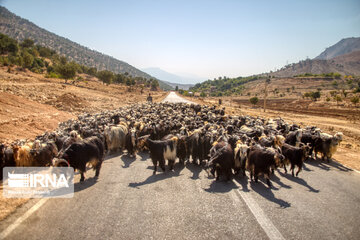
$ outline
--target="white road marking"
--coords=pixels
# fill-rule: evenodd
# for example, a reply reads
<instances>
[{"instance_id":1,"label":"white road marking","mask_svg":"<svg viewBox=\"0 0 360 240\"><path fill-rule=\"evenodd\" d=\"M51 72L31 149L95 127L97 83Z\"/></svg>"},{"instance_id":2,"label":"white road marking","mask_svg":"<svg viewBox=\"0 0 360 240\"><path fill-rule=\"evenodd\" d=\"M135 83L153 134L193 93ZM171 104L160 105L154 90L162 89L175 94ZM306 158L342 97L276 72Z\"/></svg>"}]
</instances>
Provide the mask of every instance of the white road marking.
<instances>
[{"instance_id":1,"label":"white road marking","mask_svg":"<svg viewBox=\"0 0 360 240\"><path fill-rule=\"evenodd\" d=\"M259 224L263 229L270 240L283 240L285 239L280 232L266 215L264 212L256 202L251 196L250 192L243 192L240 190L236 189L236 190L230 192L230 195L234 201L236 203L240 201L239 198L242 198L245 203L252 213ZM238 187L240 185L236 183L235 183Z\"/></svg>"},{"instance_id":2,"label":"white road marking","mask_svg":"<svg viewBox=\"0 0 360 240\"><path fill-rule=\"evenodd\" d=\"M40 200L33 206L24 214L20 217L13 223L7 227L4 231L0 233L0 239L4 239L6 237L15 229L25 220L33 213L41 207L49 198L44 198Z\"/></svg>"}]
</instances>

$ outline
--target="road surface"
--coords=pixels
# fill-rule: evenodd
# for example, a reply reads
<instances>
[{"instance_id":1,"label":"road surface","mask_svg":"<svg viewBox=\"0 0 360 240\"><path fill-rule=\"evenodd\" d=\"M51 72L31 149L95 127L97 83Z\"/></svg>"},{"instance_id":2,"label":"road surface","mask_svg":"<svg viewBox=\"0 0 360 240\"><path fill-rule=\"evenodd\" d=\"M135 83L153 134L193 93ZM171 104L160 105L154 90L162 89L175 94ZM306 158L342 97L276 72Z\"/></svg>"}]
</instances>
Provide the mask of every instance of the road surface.
<instances>
[{"instance_id":1,"label":"road surface","mask_svg":"<svg viewBox=\"0 0 360 240\"><path fill-rule=\"evenodd\" d=\"M310 161L305 164L305 169L295 178L279 169L272 177L273 188L269 190L260 177L260 183L251 183L247 177L237 177L231 182L216 182L197 166L187 163L184 167L177 163L174 172L152 174L152 164L148 154L142 153L133 158L123 155L109 155L104 163L98 180L93 180L94 173L90 170L84 183L79 183L76 179L74 199L50 199L39 203L38 199L31 200L0 224L0 233L6 233L5 239L173 239L360 239L360 174L334 162L328 164Z\"/></svg>"},{"instance_id":2,"label":"road surface","mask_svg":"<svg viewBox=\"0 0 360 240\"><path fill-rule=\"evenodd\" d=\"M167 97L162 100L162 102L170 102L177 103L181 102L188 103L193 103L193 102L186 99L182 97L181 97L174 92L170 92L167 96Z\"/></svg>"}]
</instances>

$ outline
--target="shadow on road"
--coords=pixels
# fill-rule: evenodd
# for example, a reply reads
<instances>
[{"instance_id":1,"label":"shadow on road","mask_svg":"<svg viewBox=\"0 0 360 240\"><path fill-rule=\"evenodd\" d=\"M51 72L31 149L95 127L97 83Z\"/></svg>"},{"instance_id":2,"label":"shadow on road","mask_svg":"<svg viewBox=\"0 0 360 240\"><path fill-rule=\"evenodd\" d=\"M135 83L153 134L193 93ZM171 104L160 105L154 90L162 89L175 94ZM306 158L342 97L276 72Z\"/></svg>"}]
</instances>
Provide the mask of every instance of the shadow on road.
<instances>
[{"instance_id":1,"label":"shadow on road","mask_svg":"<svg viewBox=\"0 0 360 240\"><path fill-rule=\"evenodd\" d=\"M199 179L199 176L201 172L204 169L201 166L195 165L191 163L189 163L187 162L185 167L193 173L193 174L190 178L194 180Z\"/></svg>"},{"instance_id":2,"label":"shadow on road","mask_svg":"<svg viewBox=\"0 0 360 240\"><path fill-rule=\"evenodd\" d=\"M210 184L209 188L203 190L207 191L205 192L216 193L225 193L229 192L234 189L238 189L238 186L232 181L227 182L221 181L215 181L215 180Z\"/></svg>"},{"instance_id":3,"label":"shadow on road","mask_svg":"<svg viewBox=\"0 0 360 240\"><path fill-rule=\"evenodd\" d=\"M145 160L150 159L149 154L148 152L139 152L136 154L142 158L139 160L143 161L147 161Z\"/></svg>"},{"instance_id":4,"label":"shadow on road","mask_svg":"<svg viewBox=\"0 0 360 240\"><path fill-rule=\"evenodd\" d=\"M331 170L331 167L335 168L341 171L350 172L348 171L353 171L352 169L348 168L337 162L333 160L330 160L330 162L324 161L320 159L317 160L313 159L309 159L308 161L307 159L307 164L309 164L313 166L318 167L322 169L327 171Z\"/></svg>"},{"instance_id":5,"label":"shadow on road","mask_svg":"<svg viewBox=\"0 0 360 240\"><path fill-rule=\"evenodd\" d=\"M271 181L272 181L278 184L280 187L288 189L291 189L291 186L284 184L276 174L272 174L271 177ZM282 174L281 173L281 170L278 169L278 173Z\"/></svg>"},{"instance_id":6,"label":"shadow on road","mask_svg":"<svg viewBox=\"0 0 360 240\"><path fill-rule=\"evenodd\" d=\"M272 190L263 184L256 183L254 182L250 182L250 186L252 190L256 192L260 195L266 199L279 205L280 207L285 208L291 207L291 203L288 202L278 198L276 198Z\"/></svg>"},{"instance_id":7,"label":"shadow on road","mask_svg":"<svg viewBox=\"0 0 360 240\"><path fill-rule=\"evenodd\" d=\"M244 176L235 176L234 181L238 182L242 187L242 189L240 189L244 192L249 192L248 183L249 179L246 175Z\"/></svg>"},{"instance_id":8,"label":"shadow on road","mask_svg":"<svg viewBox=\"0 0 360 240\"><path fill-rule=\"evenodd\" d=\"M113 153L106 155L104 161L108 161L107 160L121 156L123 153L124 152L119 152L117 153Z\"/></svg>"},{"instance_id":9,"label":"shadow on road","mask_svg":"<svg viewBox=\"0 0 360 240\"><path fill-rule=\"evenodd\" d=\"M307 164L303 163L303 168L301 168L305 171L310 171L308 172L313 171L315 171L310 169L305 165ZM307 159L306 163L308 161Z\"/></svg>"},{"instance_id":10,"label":"shadow on road","mask_svg":"<svg viewBox=\"0 0 360 240\"><path fill-rule=\"evenodd\" d=\"M125 168L129 168L132 162L133 163L136 159L136 157L130 157L127 153L125 156L125 154L123 155L119 158L123 161L124 165L121 167Z\"/></svg>"},{"instance_id":11,"label":"shadow on road","mask_svg":"<svg viewBox=\"0 0 360 240\"><path fill-rule=\"evenodd\" d=\"M151 175L145 180L141 182L139 182L129 183L128 187L138 188L141 186L154 183L159 181L174 177L180 176L180 173L183 168L177 164L174 167L174 171L170 171L166 170L166 172L157 173L156 175ZM152 169L153 171L153 166L150 166L146 168L148 169Z\"/></svg>"},{"instance_id":12,"label":"shadow on road","mask_svg":"<svg viewBox=\"0 0 360 240\"><path fill-rule=\"evenodd\" d=\"M291 181L295 182L308 188L310 192L312 192L317 193L321 191L319 190L317 190L312 187L303 179L298 177L294 177L290 174L286 174L281 172L279 172L281 176L286 178Z\"/></svg>"},{"instance_id":13,"label":"shadow on road","mask_svg":"<svg viewBox=\"0 0 360 240\"><path fill-rule=\"evenodd\" d=\"M78 192L88 188L91 187L97 183L98 178L94 177L90 178L86 178L84 182L78 182L74 183L74 192Z\"/></svg>"}]
</instances>

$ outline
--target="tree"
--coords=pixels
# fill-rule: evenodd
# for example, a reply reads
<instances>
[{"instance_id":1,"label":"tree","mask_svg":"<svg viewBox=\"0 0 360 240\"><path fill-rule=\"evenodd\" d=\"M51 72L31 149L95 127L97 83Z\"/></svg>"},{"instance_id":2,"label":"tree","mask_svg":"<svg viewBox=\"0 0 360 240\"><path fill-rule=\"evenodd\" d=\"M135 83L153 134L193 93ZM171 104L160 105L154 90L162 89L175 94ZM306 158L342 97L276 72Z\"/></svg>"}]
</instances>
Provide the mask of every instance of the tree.
<instances>
[{"instance_id":1,"label":"tree","mask_svg":"<svg viewBox=\"0 0 360 240\"><path fill-rule=\"evenodd\" d=\"M258 97L253 97L249 99L250 103L254 105L256 105L257 104L259 100Z\"/></svg>"},{"instance_id":2,"label":"tree","mask_svg":"<svg viewBox=\"0 0 360 240\"><path fill-rule=\"evenodd\" d=\"M116 74L114 77L114 82L120 84L125 82L125 77L121 74Z\"/></svg>"},{"instance_id":3,"label":"tree","mask_svg":"<svg viewBox=\"0 0 360 240\"><path fill-rule=\"evenodd\" d=\"M113 72L106 70L102 70L104 71L100 71L97 73L97 77L104 83L102 84L107 84L107 85L111 84L114 77L114 76Z\"/></svg>"},{"instance_id":4,"label":"tree","mask_svg":"<svg viewBox=\"0 0 360 240\"><path fill-rule=\"evenodd\" d=\"M21 44L20 43L21 47L25 48L29 48L33 47L34 43L34 41L28 38L26 38L26 40L25 38Z\"/></svg>"},{"instance_id":5,"label":"tree","mask_svg":"<svg viewBox=\"0 0 360 240\"><path fill-rule=\"evenodd\" d=\"M175 88L175 91L178 91L179 89L179 87L177 85Z\"/></svg>"},{"instance_id":6,"label":"tree","mask_svg":"<svg viewBox=\"0 0 360 240\"><path fill-rule=\"evenodd\" d=\"M61 75L61 77L65 79L65 83L67 83L67 80L71 79L75 77L77 68L76 67L74 64L68 63L64 65L59 65L56 67L56 71Z\"/></svg>"},{"instance_id":7,"label":"tree","mask_svg":"<svg viewBox=\"0 0 360 240\"><path fill-rule=\"evenodd\" d=\"M5 54L9 52L16 54L18 52L19 48L16 40L11 38L6 35L0 33L0 54Z\"/></svg>"},{"instance_id":8,"label":"tree","mask_svg":"<svg viewBox=\"0 0 360 240\"><path fill-rule=\"evenodd\" d=\"M151 85L151 90L156 91L159 86L159 84L157 80L155 79L153 79Z\"/></svg>"},{"instance_id":9,"label":"tree","mask_svg":"<svg viewBox=\"0 0 360 240\"><path fill-rule=\"evenodd\" d=\"M337 103L338 106L339 102L342 102L342 99L340 95L336 95L334 98L334 99Z\"/></svg>"},{"instance_id":10,"label":"tree","mask_svg":"<svg viewBox=\"0 0 360 240\"><path fill-rule=\"evenodd\" d=\"M23 54L22 59L23 57L23 67L26 68L30 69L32 66L34 61L34 57L26 51L24 51Z\"/></svg>"},{"instance_id":11,"label":"tree","mask_svg":"<svg viewBox=\"0 0 360 240\"><path fill-rule=\"evenodd\" d=\"M320 98L321 94L320 91L316 91L318 92L311 92L310 96L311 94L311 98L314 102L315 101L319 98Z\"/></svg>"},{"instance_id":12,"label":"tree","mask_svg":"<svg viewBox=\"0 0 360 240\"><path fill-rule=\"evenodd\" d=\"M201 92L200 97L206 97L206 93L205 92Z\"/></svg>"},{"instance_id":13,"label":"tree","mask_svg":"<svg viewBox=\"0 0 360 240\"><path fill-rule=\"evenodd\" d=\"M355 106L356 108L356 106L359 102L359 97L357 96L355 96L350 99L350 100Z\"/></svg>"},{"instance_id":14,"label":"tree","mask_svg":"<svg viewBox=\"0 0 360 240\"><path fill-rule=\"evenodd\" d=\"M92 68L89 68L87 72L89 75L96 76L97 72L97 69L94 67L90 67Z\"/></svg>"},{"instance_id":15,"label":"tree","mask_svg":"<svg viewBox=\"0 0 360 240\"><path fill-rule=\"evenodd\" d=\"M311 96L311 92L305 92L303 95L304 98L310 98Z\"/></svg>"},{"instance_id":16,"label":"tree","mask_svg":"<svg viewBox=\"0 0 360 240\"><path fill-rule=\"evenodd\" d=\"M63 66L64 65L67 63L67 58L63 56L61 57L60 58L60 62Z\"/></svg>"}]
</instances>

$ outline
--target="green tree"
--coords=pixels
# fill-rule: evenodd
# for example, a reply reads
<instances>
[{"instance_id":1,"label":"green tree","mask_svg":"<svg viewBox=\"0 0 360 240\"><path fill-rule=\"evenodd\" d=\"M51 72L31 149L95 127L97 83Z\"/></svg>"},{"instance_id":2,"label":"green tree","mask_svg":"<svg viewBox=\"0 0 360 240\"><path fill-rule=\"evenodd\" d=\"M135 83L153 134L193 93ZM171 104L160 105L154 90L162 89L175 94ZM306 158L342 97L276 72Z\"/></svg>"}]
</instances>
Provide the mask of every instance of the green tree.
<instances>
[{"instance_id":1,"label":"green tree","mask_svg":"<svg viewBox=\"0 0 360 240\"><path fill-rule=\"evenodd\" d=\"M6 35L0 33L0 54L6 54L10 52L11 53L15 54L18 52L19 48L19 47L16 40L11 38Z\"/></svg>"},{"instance_id":2,"label":"green tree","mask_svg":"<svg viewBox=\"0 0 360 240\"><path fill-rule=\"evenodd\" d=\"M60 65L56 66L56 71L60 74L63 79L65 79L65 83L67 83L68 80L74 78L76 75L76 71L77 69L75 65L70 63L68 63L64 65Z\"/></svg>"},{"instance_id":3,"label":"green tree","mask_svg":"<svg viewBox=\"0 0 360 240\"><path fill-rule=\"evenodd\" d=\"M125 82L125 77L121 74L116 74L114 77L114 82L120 84Z\"/></svg>"},{"instance_id":4,"label":"green tree","mask_svg":"<svg viewBox=\"0 0 360 240\"><path fill-rule=\"evenodd\" d=\"M26 68L30 69L32 66L34 61L34 57L26 51L24 51L22 56L23 60L23 67Z\"/></svg>"},{"instance_id":5,"label":"green tree","mask_svg":"<svg viewBox=\"0 0 360 240\"><path fill-rule=\"evenodd\" d=\"M94 67L90 68L89 67L87 74L94 76L96 76L97 72L97 69Z\"/></svg>"},{"instance_id":6,"label":"green tree","mask_svg":"<svg viewBox=\"0 0 360 240\"><path fill-rule=\"evenodd\" d=\"M175 91L178 91L179 89L179 87L177 85L175 88Z\"/></svg>"},{"instance_id":7,"label":"green tree","mask_svg":"<svg viewBox=\"0 0 360 240\"><path fill-rule=\"evenodd\" d=\"M153 79L151 85L151 90L156 91L157 90L159 86L159 82L155 79Z\"/></svg>"},{"instance_id":8,"label":"green tree","mask_svg":"<svg viewBox=\"0 0 360 240\"><path fill-rule=\"evenodd\" d=\"M249 99L250 103L254 105L256 105L257 104L259 100L258 97L253 97Z\"/></svg>"},{"instance_id":9,"label":"green tree","mask_svg":"<svg viewBox=\"0 0 360 240\"><path fill-rule=\"evenodd\" d=\"M317 92L311 92L310 94L311 98L313 101L317 101L318 97L319 99L321 95L320 91L315 91Z\"/></svg>"},{"instance_id":10,"label":"green tree","mask_svg":"<svg viewBox=\"0 0 360 240\"><path fill-rule=\"evenodd\" d=\"M25 38L21 44L20 43L21 47L26 48L30 48L34 46L34 41L28 38L26 38L26 40Z\"/></svg>"},{"instance_id":11,"label":"green tree","mask_svg":"<svg viewBox=\"0 0 360 240\"><path fill-rule=\"evenodd\" d=\"M206 97L206 93L205 92L201 92L200 97Z\"/></svg>"},{"instance_id":12,"label":"green tree","mask_svg":"<svg viewBox=\"0 0 360 240\"><path fill-rule=\"evenodd\" d=\"M61 56L60 59L60 63L63 65L67 64L67 58L63 56Z\"/></svg>"},{"instance_id":13,"label":"green tree","mask_svg":"<svg viewBox=\"0 0 360 240\"><path fill-rule=\"evenodd\" d=\"M106 70L102 70L104 71L100 71L97 73L97 77L105 84L109 84L107 85L111 84L114 77L114 76L113 72Z\"/></svg>"}]
</instances>

